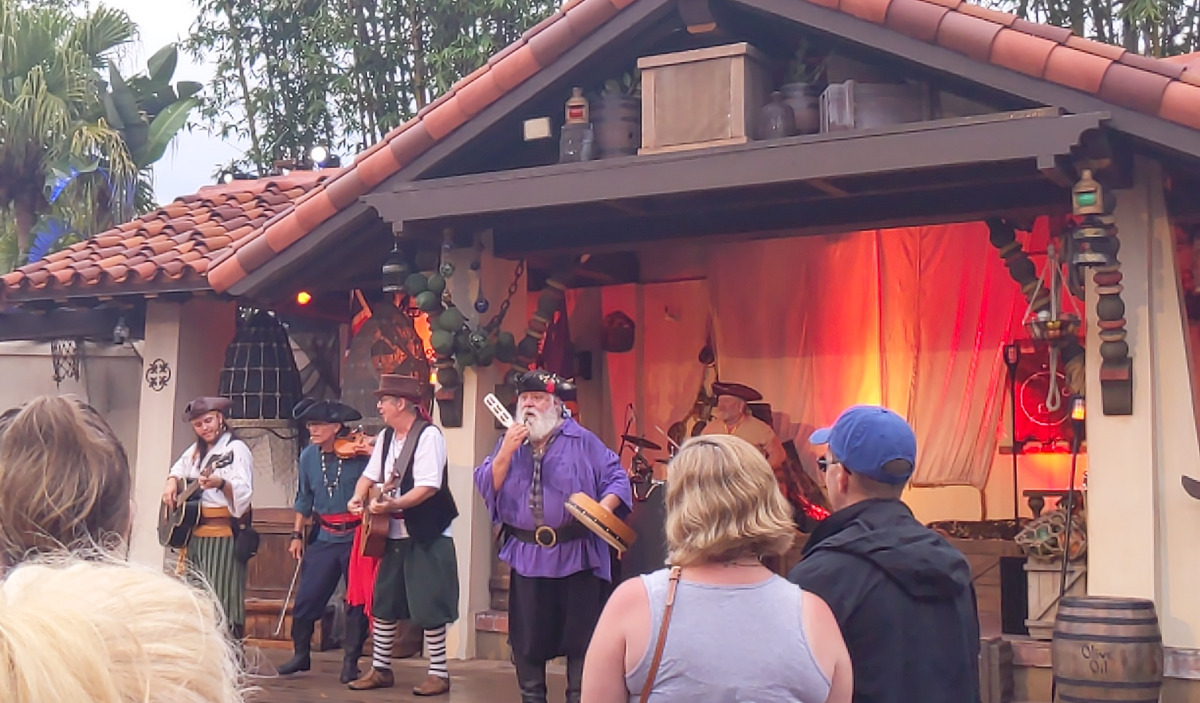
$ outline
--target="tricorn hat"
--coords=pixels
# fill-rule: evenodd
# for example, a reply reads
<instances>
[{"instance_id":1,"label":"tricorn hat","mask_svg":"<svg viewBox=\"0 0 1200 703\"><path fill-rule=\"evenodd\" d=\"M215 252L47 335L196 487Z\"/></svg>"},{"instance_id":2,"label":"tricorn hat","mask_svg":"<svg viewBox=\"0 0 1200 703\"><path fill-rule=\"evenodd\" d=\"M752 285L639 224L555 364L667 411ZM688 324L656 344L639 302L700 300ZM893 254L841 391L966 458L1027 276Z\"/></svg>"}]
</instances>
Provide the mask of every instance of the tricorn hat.
<instances>
[{"instance_id":1,"label":"tricorn hat","mask_svg":"<svg viewBox=\"0 0 1200 703\"><path fill-rule=\"evenodd\" d=\"M361 413L350 406L334 400L326 400L316 401L310 398L306 398L297 403L293 410L293 418L302 422L313 422L335 424L342 424L362 419Z\"/></svg>"},{"instance_id":2,"label":"tricorn hat","mask_svg":"<svg viewBox=\"0 0 1200 703\"><path fill-rule=\"evenodd\" d=\"M419 402L424 401L429 390L429 385L419 378L392 374L381 374L379 387L374 393L377 399L386 396L393 396Z\"/></svg>"},{"instance_id":3,"label":"tricorn hat","mask_svg":"<svg viewBox=\"0 0 1200 703\"><path fill-rule=\"evenodd\" d=\"M232 401L226 398L220 397L201 397L193 400L186 405L183 412L183 417L185 421L192 421L211 411L217 411L223 414L227 414L232 405Z\"/></svg>"},{"instance_id":4,"label":"tricorn hat","mask_svg":"<svg viewBox=\"0 0 1200 703\"><path fill-rule=\"evenodd\" d=\"M537 392L553 394L565 401L575 400L576 394L576 387L574 383L542 369L535 369L525 373L517 380L516 385L518 395L530 392Z\"/></svg>"},{"instance_id":5,"label":"tricorn hat","mask_svg":"<svg viewBox=\"0 0 1200 703\"><path fill-rule=\"evenodd\" d=\"M754 402L762 400L763 396L757 391L743 384L722 382L713 382L712 387L714 395L718 397L723 396L730 396L735 397L747 402Z\"/></svg>"}]
</instances>

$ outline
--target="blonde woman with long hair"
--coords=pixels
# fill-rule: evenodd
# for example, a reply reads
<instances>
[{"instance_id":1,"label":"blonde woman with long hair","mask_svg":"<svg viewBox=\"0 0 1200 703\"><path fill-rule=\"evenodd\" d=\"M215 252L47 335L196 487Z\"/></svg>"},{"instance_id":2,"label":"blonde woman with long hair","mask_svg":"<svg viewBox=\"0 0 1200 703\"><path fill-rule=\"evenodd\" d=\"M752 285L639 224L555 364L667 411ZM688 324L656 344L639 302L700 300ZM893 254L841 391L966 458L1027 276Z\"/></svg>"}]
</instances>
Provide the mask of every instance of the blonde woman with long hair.
<instances>
[{"instance_id":1,"label":"blonde woman with long hair","mask_svg":"<svg viewBox=\"0 0 1200 703\"><path fill-rule=\"evenodd\" d=\"M582 703L619 703L699 700L724 703L849 703L852 693L851 661L831 610L819 597L801 590L770 571L760 560L784 554L793 542L794 530L789 511L769 465L758 450L738 437L717 435L688 439L668 468L666 533L671 567L623 583L608 601L590 643L584 670Z\"/></svg>"},{"instance_id":2,"label":"blonde woman with long hair","mask_svg":"<svg viewBox=\"0 0 1200 703\"><path fill-rule=\"evenodd\" d=\"M72 555L57 555L17 566L0 585L0 701L12 703L243 703L244 693L234 647L223 634L220 608L209 594L161 572L95 555L88 561Z\"/></svg>"}]
</instances>

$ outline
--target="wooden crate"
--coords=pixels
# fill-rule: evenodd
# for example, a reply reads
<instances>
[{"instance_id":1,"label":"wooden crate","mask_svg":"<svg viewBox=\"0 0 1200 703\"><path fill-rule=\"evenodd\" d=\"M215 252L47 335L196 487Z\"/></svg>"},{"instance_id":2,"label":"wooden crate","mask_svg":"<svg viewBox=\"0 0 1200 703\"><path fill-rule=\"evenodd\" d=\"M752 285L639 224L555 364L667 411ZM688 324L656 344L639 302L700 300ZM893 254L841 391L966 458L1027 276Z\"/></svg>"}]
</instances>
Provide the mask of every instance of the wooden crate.
<instances>
[{"instance_id":1,"label":"wooden crate","mask_svg":"<svg viewBox=\"0 0 1200 703\"><path fill-rule=\"evenodd\" d=\"M1048 561L1029 559L1025 565L1028 581L1028 610L1029 617L1026 622L1031 638L1042 640L1051 640L1058 606L1060 589L1062 582L1060 561ZM1087 596L1086 563L1082 562L1068 564L1066 596Z\"/></svg>"},{"instance_id":2,"label":"wooden crate","mask_svg":"<svg viewBox=\"0 0 1200 703\"><path fill-rule=\"evenodd\" d=\"M1013 698L1014 688L1013 665L1013 653L1011 643L999 637L986 638L981 641L979 669L980 681L981 703L1009 703Z\"/></svg>"},{"instance_id":3,"label":"wooden crate","mask_svg":"<svg viewBox=\"0 0 1200 703\"><path fill-rule=\"evenodd\" d=\"M969 562L976 593L981 633L985 636L999 635L1002 630L1002 601L1000 560L1004 557L1022 557L1023 553L1014 541L989 539L981 540L972 540L953 538L948 538L949 542L963 553Z\"/></svg>"},{"instance_id":4,"label":"wooden crate","mask_svg":"<svg viewBox=\"0 0 1200 703\"><path fill-rule=\"evenodd\" d=\"M766 57L746 42L642 58L637 62L642 75L642 146L640 155L745 143L753 139L760 112L769 95L770 85Z\"/></svg>"}]
</instances>

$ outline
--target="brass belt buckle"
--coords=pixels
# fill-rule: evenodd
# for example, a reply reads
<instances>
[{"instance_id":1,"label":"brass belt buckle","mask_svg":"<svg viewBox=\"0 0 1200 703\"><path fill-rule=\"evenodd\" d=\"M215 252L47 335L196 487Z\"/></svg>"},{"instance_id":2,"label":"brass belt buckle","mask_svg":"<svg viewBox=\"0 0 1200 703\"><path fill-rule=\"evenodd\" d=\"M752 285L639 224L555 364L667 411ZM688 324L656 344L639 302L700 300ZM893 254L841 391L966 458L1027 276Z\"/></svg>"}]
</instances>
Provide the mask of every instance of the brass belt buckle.
<instances>
[{"instance_id":1,"label":"brass belt buckle","mask_svg":"<svg viewBox=\"0 0 1200 703\"><path fill-rule=\"evenodd\" d=\"M557 535L555 530L548 526L543 525L536 528L534 536L535 542L544 548L549 548L554 547L557 543Z\"/></svg>"}]
</instances>

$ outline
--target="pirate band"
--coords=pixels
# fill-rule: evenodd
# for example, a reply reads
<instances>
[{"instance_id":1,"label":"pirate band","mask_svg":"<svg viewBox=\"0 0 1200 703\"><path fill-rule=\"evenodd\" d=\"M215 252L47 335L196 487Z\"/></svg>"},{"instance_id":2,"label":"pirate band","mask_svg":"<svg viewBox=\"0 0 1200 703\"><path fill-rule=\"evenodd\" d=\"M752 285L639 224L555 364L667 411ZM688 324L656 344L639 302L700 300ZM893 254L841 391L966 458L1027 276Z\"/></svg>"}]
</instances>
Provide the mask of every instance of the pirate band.
<instances>
[{"instance_id":1,"label":"pirate band","mask_svg":"<svg viewBox=\"0 0 1200 703\"><path fill-rule=\"evenodd\" d=\"M459 619L457 561L450 526L459 513L448 485L446 441L425 410L431 387L419 379L384 374L375 395L385 428L372 443L349 437L348 424L363 419L360 412L338 401L300 401L292 416L306 426L311 441L299 458L294 528L288 550L298 562L298 586L292 613L293 657L278 669L283 676L310 670L313 633L339 583L345 581L346 623L341 681L357 691L395 686L391 658L412 656L425 649L429 658L428 674L412 691L417 696L436 696L449 692L445 628ZM576 519L567 506L585 502L621 520L634 508L630 479L616 454L597 436L573 419L565 404L574 387L551 373L535 369L519 377L516 418L486 460L474 472L474 482L498 530L499 558L510 566L509 637L522 703L546 703L546 663L560 656L566 659L566 702L580 701L584 655L603 607L617 580L618 560L608 541ZM176 506L186 485L196 484L201 514L181 554L180 567L211 586L222 604L233 638L244 637L246 568L237 537L248 529L253 488L251 451L227 427L228 399L199 397L184 410L198 438L171 468L163 496L164 508ZM773 466L784 461L784 453L771 427L749 414L746 404L762 397L746 386L716 383L716 414L703 433L738 435L760 448ZM362 555L364 513L387 520L387 541L380 559ZM358 666L368 635L372 638L371 666L363 673Z\"/></svg>"}]
</instances>

